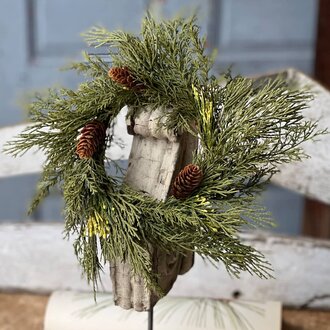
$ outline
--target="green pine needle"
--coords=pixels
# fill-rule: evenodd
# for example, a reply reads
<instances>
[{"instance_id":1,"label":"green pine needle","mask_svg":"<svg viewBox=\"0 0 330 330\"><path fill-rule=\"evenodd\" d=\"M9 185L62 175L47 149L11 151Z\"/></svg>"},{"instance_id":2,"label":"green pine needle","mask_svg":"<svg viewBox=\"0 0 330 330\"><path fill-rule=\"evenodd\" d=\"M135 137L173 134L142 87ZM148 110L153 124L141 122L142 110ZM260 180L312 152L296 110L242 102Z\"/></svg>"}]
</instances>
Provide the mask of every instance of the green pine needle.
<instances>
[{"instance_id":1,"label":"green pine needle","mask_svg":"<svg viewBox=\"0 0 330 330\"><path fill-rule=\"evenodd\" d=\"M242 270L266 279L271 276L271 267L262 254L239 240L238 233L242 226L266 225L271 223L270 215L255 202L256 195L276 172L278 164L301 160L305 155L300 147L301 143L324 133L316 130L316 123L305 120L302 113L313 96L308 92L292 89L281 78L256 82L248 78L226 76L226 81L220 87L220 79L209 74L213 62L204 52L205 40L199 38L199 29L194 18L187 20L179 19L157 23L148 15L143 22L141 34L137 36L122 31L110 32L103 28L94 28L85 34L86 41L95 47L108 46L109 59L84 54L85 62L72 64L71 68L87 76L88 80L80 85L77 90L63 89L51 90L45 95L38 95L28 108L32 124L15 140L7 144L7 152L17 156L36 146L45 152L47 158L37 192L32 204L32 210L45 198L53 186L58 185L63 192L65 203L65 231L67 235L76 234L75 251L88 281L93 283L95 290L104 264L117 260L129 262L134 273L143 277L147 286L161 294L157 279L157 274L153 274L149 248L154 246L169 253L185 254L190 250L215 263L221 262L230 274L238 277ZM148 107L150 111L162 107L166 119L165 128L185 129L200 138L200 147L194 156L194 161L203 171L204 177L200 187L186 200L177 200L171 197L164 201L158 201L123 184L107 174L104 165L105 149L113 141L111 133L102 149L91 159L81 161L75 153L80 129L96 118L111 127L124 104L129 106L131 116ZM133 76L147 88L141 91L127 89L108 78L109 62L114 66L127 67Z\"/></svg>"}]
</instances>

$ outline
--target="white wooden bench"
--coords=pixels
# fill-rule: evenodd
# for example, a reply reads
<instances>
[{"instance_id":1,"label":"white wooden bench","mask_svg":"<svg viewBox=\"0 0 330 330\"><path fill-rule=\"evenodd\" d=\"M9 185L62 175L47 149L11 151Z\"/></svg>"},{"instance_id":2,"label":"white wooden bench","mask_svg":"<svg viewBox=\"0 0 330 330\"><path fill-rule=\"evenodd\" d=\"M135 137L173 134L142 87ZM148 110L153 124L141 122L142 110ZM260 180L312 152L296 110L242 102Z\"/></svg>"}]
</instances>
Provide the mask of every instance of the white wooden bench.
<instances>
[{"instance_id":1,"label":"white wooden bench","mask_svg":"<svg viewBox=\"0 0 330 330\"><path fill-rule=\"evenodd\" d=\"M300 237L298 238L286 237L262 232L242 233L242 239L264 253L273 266L276 279L265 281L243 273L240 280L230 278L221 265L219 270L205 264L200 258L196 258L195 267L184 276L179 278L170 294L176 295L203 296L230 298L236 295L248 300L281 300L286 306L330 307L330 241L319 240ZM0 290L26 290L36 292L49 292L60 289L89 290L88 286L80 276L80 271L70 242L62 239L63 224L51 224L31 223L26 224L4 223L0 225ZM281 172L274 177L272 182L330 205L330 135L326 135L317 144L306 142L303 147L311 158L299 163L285 165L281 167ZM288 78L293 79L300 85L310 85L316 96L309 109L305 111L305 117L318 120L320 128L330 127L330 93L314 81L293 69L286 70ZM40 172L45 158L41 152L33 151L27 153L21 158L13 158L0 152L0 178ZM118 120L117 131L126 144L124 149L115 148L110 150L112 159L127 159L130 151L131 137L121 133L126 131L123 112ZM4 143L18 134L28 124L23 124L0 129L0 150ZM111 290L109 274L105 274L103 279L104 289Z\"/></svg>"}]
</instances>

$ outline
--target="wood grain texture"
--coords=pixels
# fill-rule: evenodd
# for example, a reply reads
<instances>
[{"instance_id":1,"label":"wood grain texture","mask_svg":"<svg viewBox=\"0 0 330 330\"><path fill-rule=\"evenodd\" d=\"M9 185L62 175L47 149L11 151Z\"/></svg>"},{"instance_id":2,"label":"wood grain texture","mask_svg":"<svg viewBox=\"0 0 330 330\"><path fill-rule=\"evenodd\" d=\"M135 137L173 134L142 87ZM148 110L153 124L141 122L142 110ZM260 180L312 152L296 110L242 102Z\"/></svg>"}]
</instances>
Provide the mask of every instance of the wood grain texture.
<instances>
[{"instance_id":1,"label":"wood grain texture","mask_svg":"<svg viewBox=\"0 0 330 330\"><path fill-rule=\"evenodd\" d=\"M136 189L154 197L159 200L165 200L170 193L172 183L179 170L192 160L192 151L197 148L197 140L189 134L178 134L173 130L165 130L160 121L164 120L162 108L153 112L147 111L143 112L136 118L129 121L130 129L134 136L125 179L125 183ZM137 311L149 310L159 299L158 295L146 289L143 279L138 276L134 276L130 264L114 261L111 265L110 270L113 286L115 304L127 309L133 308ZM166 295L170 291L178 275L186 272L193 266L193 254L188 252L186 256L178 254L168 254L154 246L149 245L150 259L152 263L154 272L159 275L158 284ZM135 126L130 126L133 121Z\"/></svg>"},{"instance_id":2,"label":"wood grain texture","mask_svg":"<svg viewBox=\"0 0 330 330\"><path fill-rule=\"evenodd\" d=\"M320 308L330 308L330 245L329 241L314 239L285 237L264 233L250 233L242 236L244 243L253 246L262 252L271 263L274 270L275 279L269 280L261 280L246 273L242 273L240 279L230 278L222 264L218 265L218 269L203 261L199 256L195 257L194 267L183 277L179 276L169 294L174 296L217 297L227 298L238 297L245 300L271 300L280 301L286 306ZM63 224L1 224L0 229L0 258L1 262L0 273L0 290L27 290L35 292L49 292L68 289L80 291L92 290L80 276L80 270L73 252L72 244L74 237L69 241L62 239ZM111 285L109 275L106 271L102 275L103 290L111 291Z\"/></svg>"},{"instance_id":3,"label":"wood grain texture","mask_svg":"<svg viewBox=\"0 0 330 330\"><path fill-rule=\"evenodd\" d=\"M308 236L321 238L326 239L330 239L330 205L329 205L307 198L305 200L304 212L303 225L303 234Z\"/></svg>"}]
</instances>

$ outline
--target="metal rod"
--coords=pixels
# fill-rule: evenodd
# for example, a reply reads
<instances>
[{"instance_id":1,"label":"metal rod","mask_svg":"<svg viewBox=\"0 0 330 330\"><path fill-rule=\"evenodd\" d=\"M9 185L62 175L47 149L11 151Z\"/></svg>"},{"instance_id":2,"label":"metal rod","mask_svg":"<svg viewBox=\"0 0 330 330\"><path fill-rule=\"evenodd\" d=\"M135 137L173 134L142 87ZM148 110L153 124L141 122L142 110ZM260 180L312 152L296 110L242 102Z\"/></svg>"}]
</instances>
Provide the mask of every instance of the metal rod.
<instances>
[{"instance_id":1,"label":"metal rod","mask_svg":"<svg viewBox=\"0 0 330 330\"><path fill-rule=\"evenodd\" d=\"M148 312L148 330L153 330L153 307L151 307Z\"/></svg>"}]
</instances>

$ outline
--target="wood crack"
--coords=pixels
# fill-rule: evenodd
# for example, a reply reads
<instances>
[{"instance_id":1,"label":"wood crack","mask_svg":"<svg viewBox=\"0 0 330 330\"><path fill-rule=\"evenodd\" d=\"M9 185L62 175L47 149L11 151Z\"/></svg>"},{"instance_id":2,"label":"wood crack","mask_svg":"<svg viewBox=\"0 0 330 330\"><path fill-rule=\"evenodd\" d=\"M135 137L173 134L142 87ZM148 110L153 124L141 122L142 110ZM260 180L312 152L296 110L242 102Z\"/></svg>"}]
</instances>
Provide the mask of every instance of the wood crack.
<instances>
[{"instance_id":1,"label":"wood crack","mask_svg":"<svg viewBox=\"0 0 330 330\"><path fill-rule=\"evenodd\" d=\"M305 309L309 307L314 303L320 300L325 300L330 299L330 294L324 294L322 295L316 295L307 300L307 301L298 308L303 309Z\"/></svg>"}]
</instances>

